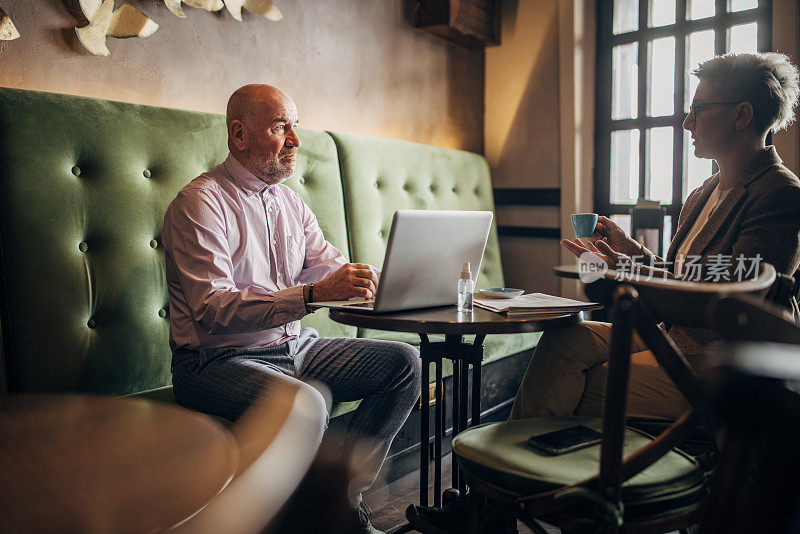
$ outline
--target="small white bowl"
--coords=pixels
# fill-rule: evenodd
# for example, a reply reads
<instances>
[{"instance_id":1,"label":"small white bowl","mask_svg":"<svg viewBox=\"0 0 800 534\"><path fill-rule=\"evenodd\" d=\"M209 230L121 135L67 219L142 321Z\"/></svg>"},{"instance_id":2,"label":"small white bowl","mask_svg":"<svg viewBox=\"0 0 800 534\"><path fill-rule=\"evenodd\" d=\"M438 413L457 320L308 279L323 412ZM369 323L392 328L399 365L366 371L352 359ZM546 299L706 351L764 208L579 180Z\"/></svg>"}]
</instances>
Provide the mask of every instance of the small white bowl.
<instances>
[{"instance_id":1,"label":"small white bowl","mask_svg":"<svg viewBox=\"0 0 800 534\"><path fill-rule=\"evenodd\" d=\"M522 295L525 291L521 289L511 288L488 288L486 289L480 289L479 291L480 295L488 298L509 299L515 298Z\"/></svg>"}]
</instances>

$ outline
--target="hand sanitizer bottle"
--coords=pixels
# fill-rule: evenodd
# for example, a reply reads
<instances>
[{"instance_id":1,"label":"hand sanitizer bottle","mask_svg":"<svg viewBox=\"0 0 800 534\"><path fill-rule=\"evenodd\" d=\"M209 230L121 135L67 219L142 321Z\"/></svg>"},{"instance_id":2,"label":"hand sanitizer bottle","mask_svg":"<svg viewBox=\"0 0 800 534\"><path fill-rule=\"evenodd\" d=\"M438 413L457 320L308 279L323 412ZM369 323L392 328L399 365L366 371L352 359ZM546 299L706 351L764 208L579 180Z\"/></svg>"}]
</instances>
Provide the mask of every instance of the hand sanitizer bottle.
<instances>
[{"instance_id":1,"label":"hand sanitizer bottle","mask_svg":"<svg viewBox=\"0 0 800 534\"><path fill-rule=\"evenodd\" d=\"M461 276L458 282L458 312L473 312L473 298L475 282L471 279L470 262L467 262L463 264Z\"/></svg>"}]
</instances>

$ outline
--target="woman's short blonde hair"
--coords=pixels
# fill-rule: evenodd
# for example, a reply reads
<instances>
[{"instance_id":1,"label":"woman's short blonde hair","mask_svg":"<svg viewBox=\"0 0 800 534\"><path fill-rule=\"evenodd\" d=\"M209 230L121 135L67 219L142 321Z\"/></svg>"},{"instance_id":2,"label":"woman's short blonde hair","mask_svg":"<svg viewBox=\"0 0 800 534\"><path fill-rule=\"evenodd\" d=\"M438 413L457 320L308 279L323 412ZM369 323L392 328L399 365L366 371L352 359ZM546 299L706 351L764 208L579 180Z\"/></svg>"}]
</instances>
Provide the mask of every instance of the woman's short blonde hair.
<instances>
[{"instance_id":1,"label":"woman's short blonde hair","mask_svg":"<svg viewBox=\"0 0 800 534\"><path fill-rule=\"evenodd\" d=\"M701 63L692 73L700 79L714 82L716 88L722 91L722 100L733 101L750 102L754 110L754 127L761 133L771 130L776 132L789 126L794 120L794 110L798 102L798 71L786 55L774 52L765 53L727 54L718 56Z\"/></svg>"}]
</instances>

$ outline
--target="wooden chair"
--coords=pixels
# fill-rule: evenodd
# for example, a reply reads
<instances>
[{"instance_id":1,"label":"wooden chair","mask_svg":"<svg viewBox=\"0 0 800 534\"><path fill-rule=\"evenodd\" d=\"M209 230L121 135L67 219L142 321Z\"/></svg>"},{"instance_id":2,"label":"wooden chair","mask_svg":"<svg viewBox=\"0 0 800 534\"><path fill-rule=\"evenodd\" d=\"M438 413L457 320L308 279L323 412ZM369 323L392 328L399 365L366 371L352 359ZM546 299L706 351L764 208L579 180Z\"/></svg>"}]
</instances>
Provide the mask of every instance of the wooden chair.
<instances>
[{"instance_id":1,"label":"wooden chair","mask_svg":"<svg viewBox=\"0 0 800 534\"><path fill-rule=\"evenodd\" d=\"M735 534L755 532L800 532L800 463L797 452L800 435L800 393L796 385L800 382L800 346L781 343L749 342L722 346L718 352L722 362L710 379L710 397L725 431L699 534ZM775 333L774 337L800 339L800 329L769 309L759 308L754 302L727 298L716 303L711 310L716 320L732 306L740 308L726 324L732 329L740 329L738 317L740 312L756 318L760 325L775 327L771 330L757 330L752 337L761 337Z\"/></svg>"},{"instance_id":2,"label":"wooden chair","mask_svg":"<svg viewBox=\"0 0 800 534\"><path fill-rule=\"evenodd\" d=\"M705 309L712 298L722 294L749 294L763 297L777 278L773 266L762 264L758 278L744 282L711 284L624 277L612 272L585 287L588 298L611 306L613 322L603 419L568 417L545 417L481 425L464 431L454 438L452 448L460 467L467 475L470 487L472 532L480 532L480 507L487 501L513 512L535 532L545 532L537 521L542 520L557 525L565 532L665 532L688 527L699 522L702 501L706 494L706 473L695 458L674 448L677 442L694 431L698 420L715 429L713 413L704 401L700 381L684 356L659 324L663 321L679 326L706 326ZM631 339L635 328L663 368L686 398L692 408L656 438L625 426L625 407L630 360ZM558 456L547 456L527 447L527 437L582 423L603 432L601 445Z\"/></svg>"}]
</instances>

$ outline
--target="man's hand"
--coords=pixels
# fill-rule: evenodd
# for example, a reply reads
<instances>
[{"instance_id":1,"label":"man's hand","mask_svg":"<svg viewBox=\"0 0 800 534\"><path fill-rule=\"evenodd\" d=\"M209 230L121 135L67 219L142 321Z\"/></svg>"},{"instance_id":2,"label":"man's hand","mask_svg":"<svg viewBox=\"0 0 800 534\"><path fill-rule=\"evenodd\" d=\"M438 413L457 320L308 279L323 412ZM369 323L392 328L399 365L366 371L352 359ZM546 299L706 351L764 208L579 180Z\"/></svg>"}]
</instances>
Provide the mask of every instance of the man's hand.
<instances>
[{"instance_id":1,"label":"man's hand","mask_svg":"<svg viewBox=\"0 0 800 534\"><path fill-rule=\"evenodd\" d=\"M621 265L631 265L631 258L614 250L605 241L600 240L593 243L589 241L584 245L578 238L573 241L565 239L560 242L562 246L578 257L587 252L590 252L603 259L611 269L615 269Z\"/></svg>"},{"instance_id":2,"label":"man's hand","mask_svg":"<svg viewBox=\"0 0 800 534\"><path fill-rule=\"evenodd\" d=\"M373 298L377 288L378 276L371 266L366 264L348 263L326 278L314 285L314 301L318 302L327 301L345 300L353 297L366 298Z\"/></svg>"},{"instance_id":3,"label":"man's hand","mask_svg":"<svg viewBox=\"0 0 800 534\"><path fill-rule=\"evenodd\" d=\"M635 255L640 253L640 247L638 243L627 235L614 221L604 216L599 216L595 232L589 240L596 245L600 242L604 242L614 251L629 255Z\"/></svg>"}]
</instances>

